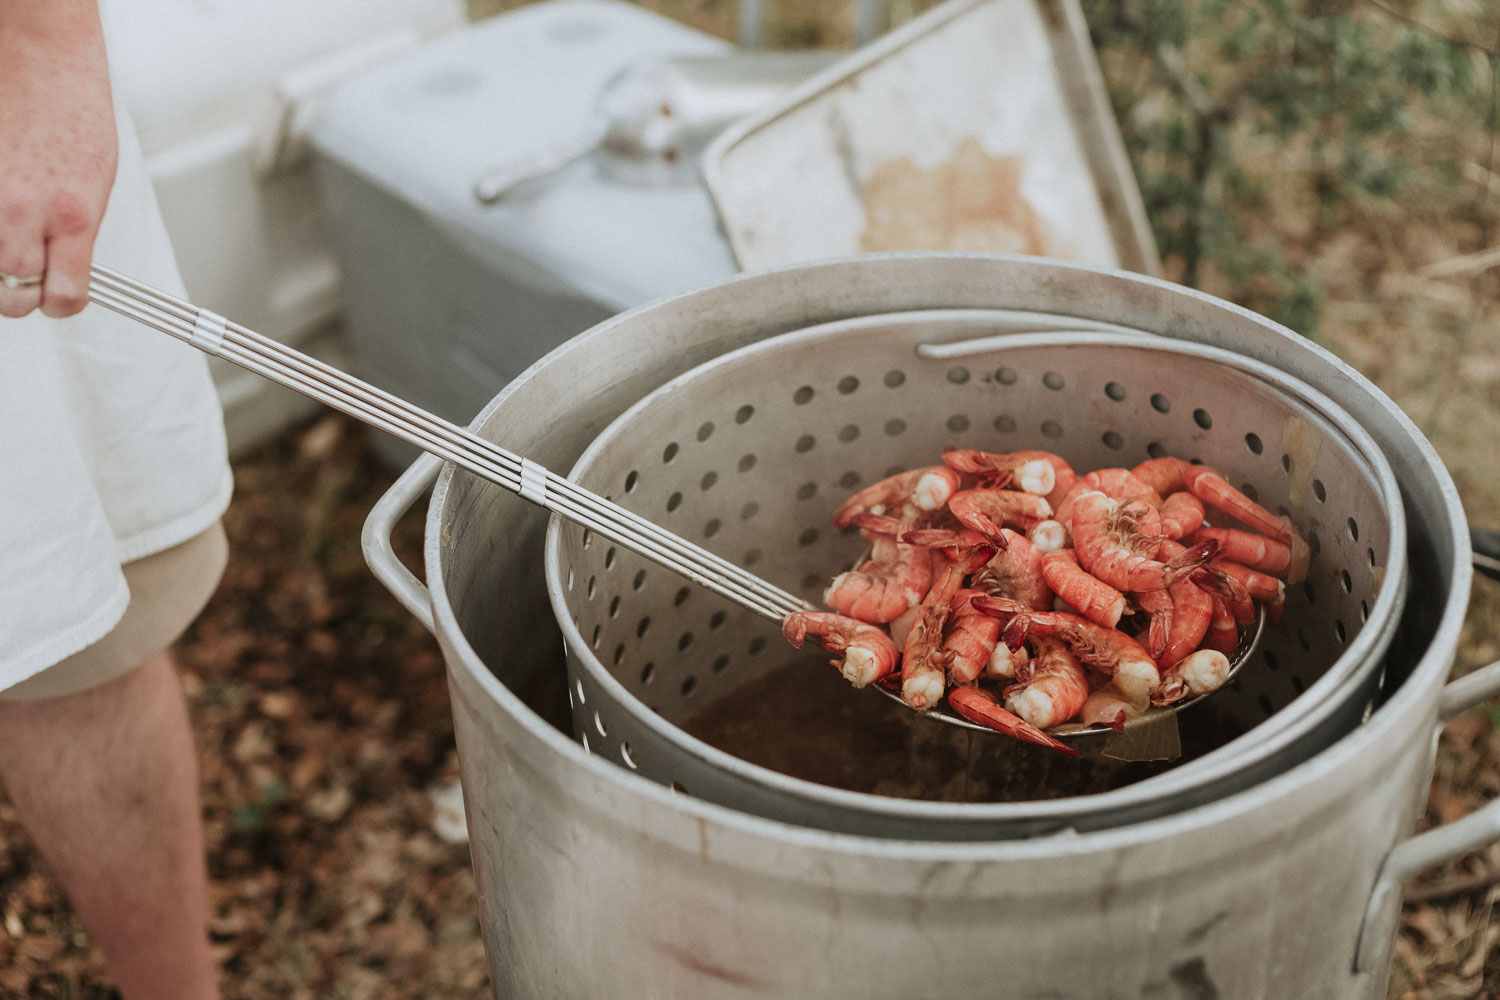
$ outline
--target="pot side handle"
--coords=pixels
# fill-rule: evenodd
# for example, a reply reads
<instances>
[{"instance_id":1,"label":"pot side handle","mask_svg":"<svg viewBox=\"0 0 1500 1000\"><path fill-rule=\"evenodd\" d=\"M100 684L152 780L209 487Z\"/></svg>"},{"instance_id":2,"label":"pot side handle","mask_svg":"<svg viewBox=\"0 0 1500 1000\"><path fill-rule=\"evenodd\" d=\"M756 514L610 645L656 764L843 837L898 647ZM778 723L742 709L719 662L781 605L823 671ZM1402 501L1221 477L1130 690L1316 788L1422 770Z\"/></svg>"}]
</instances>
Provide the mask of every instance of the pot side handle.
<instances>
[{"instance_id":1,"label":"pot side handle","mask_svg":"<svg viewBox=\"0 0 1500 1000\"><path fill-rule=\"evenodd\" d=\"M1378 872L1362 924L1354 961L1354 972L1359 973L1373 972L1377 957L1385 954L1384 945L1394 936L1400 914L1400 898L1408 882L1422 871L1451 860L1500 839L1500 797L1465 817L1406 840L1392 849ZM1500 660L1470 673L1446 686L1439 701L1439 723L1444 724L1463 711L1500 693Z\"/></svg>"},{"instance_id":2,"label":"pot side handle","mask_svg":"<svg viewBox=\"0 0 1500 1000\"><path fill-rule=\"evenodd\" d=\"M430 488L442 466L442 460L432 454L423 454L414 461L372 508L364 523L362 534L362 547L366 561L374 575L429 632L435 631L430 592L406 567L395 553L390 540L396 521Z\"/></svg>"}]
</instances>

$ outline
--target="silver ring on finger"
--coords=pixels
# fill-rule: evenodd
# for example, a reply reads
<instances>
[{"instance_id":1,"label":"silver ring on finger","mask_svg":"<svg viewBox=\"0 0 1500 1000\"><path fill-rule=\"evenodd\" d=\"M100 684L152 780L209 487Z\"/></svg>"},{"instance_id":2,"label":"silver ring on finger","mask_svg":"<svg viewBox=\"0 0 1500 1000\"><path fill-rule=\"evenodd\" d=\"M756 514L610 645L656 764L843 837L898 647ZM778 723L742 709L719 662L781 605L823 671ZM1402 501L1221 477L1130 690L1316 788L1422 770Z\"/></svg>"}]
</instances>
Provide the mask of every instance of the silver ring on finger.
<instances>
[{"instance_id":1,"label":"silver ring on finger","mask_svg":"<svg viewBox=\"0 0 1500 1000\"><path fill-rule=\"evenodd\" d=\"M0 270L0 285L12 290L28 289L39 286L43 283L44 275L28 276L14 275Z\"/></svg>"}]
</instances>

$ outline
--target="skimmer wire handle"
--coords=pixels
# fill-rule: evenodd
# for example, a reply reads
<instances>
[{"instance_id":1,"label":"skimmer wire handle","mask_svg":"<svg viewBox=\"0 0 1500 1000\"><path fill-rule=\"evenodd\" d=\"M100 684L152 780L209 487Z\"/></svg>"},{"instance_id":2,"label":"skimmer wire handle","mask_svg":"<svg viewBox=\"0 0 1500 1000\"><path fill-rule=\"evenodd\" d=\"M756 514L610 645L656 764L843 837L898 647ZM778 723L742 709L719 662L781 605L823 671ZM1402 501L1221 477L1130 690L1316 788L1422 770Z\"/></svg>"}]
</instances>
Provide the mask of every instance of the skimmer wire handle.
<instances>
[{"instance_id":1,"label":"skimmer wire handle","mask_svg":"<svg viewBox=\"0 0 1500 1000\"><path fill-rule=\"evenodd\" d=\"M769 619L779 622L790 612L804 608L804 602L747 571L508 450L330 366L206 310L97 264L91 268L90 300L320 402L453 463L526 499L608 538Z\"/></svg>"}]
</instances>

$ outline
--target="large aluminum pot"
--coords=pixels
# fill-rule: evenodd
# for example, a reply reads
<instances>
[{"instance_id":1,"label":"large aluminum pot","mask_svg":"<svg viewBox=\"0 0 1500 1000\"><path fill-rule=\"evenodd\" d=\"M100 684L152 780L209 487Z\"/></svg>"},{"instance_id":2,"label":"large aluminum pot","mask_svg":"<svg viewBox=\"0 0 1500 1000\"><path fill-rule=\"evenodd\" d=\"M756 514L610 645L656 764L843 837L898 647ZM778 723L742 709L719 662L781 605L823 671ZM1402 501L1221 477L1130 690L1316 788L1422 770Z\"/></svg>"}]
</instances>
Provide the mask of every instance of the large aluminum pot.
<instances>
[{"instance_id":1,"label":"large aluminum pot","mask_svg":"<svg viewBox=\"0 0 1500 1000\"><path fill-rule=\"evenodd\" d=\"M1442 721L1500 690L1500 663L1446 686L1470 589L1469 539L1461 507L1445 469L1412 423L1365 379L1314 345L1250 312L1159 280L1035 259L972 255L875 255L745 276L619 316L561 346L504 390L474 421L473 429L552 468L566 468L612 418L664 380L712 356L779 332L849 316L946 306L1063 311L1220 346L1293 371L1342 404L1381 444L1401 481L1408 524L1411 594L1385 666L1390 694L1365 723L1331 745L1242 790L1149 821L1022 840L964 843L869 838L800 828L680 795L587 752L570 736L562 649L544 597L541 556L545 514L452 468L442 469L428 511L424 589L389 551L389 526L440 471L436 459L420 459L378 504L366 525L366 555L377 574L438 636L448 663L472 851L495 993L507 997L691 996L908 997L930 996L1381 997L1403 884L1417 871L1500 836L1500 804L1420 837L1408 836L1426 793Z\"/></svg>"}]
</instances>

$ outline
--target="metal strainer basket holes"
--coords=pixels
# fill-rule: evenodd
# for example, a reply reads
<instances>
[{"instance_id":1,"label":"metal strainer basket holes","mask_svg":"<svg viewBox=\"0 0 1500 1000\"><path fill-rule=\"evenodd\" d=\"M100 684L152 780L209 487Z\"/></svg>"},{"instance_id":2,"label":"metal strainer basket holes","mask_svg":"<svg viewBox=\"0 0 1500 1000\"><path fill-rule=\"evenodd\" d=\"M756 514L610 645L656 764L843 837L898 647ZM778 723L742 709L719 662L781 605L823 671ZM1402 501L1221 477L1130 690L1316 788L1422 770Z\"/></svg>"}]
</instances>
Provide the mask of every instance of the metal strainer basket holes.
<instances>
[{"instance_id":1,"label":"metal strainer basket holes","mask_svg":"<svg viewBox=\"0 0 1500 1000\"><path fill-rule=\"evenodd\" d=\"M1290 515L1309 540L1313 560L1307 580L1288 589L1284 618L1266 631L1255 657L1213 701L1245 730L1284 710L1331 669L1359 638L1376 606L1390 554L1388 500L1369 462L1332 423L1273 384L1165 341L1155 344L1091 335L1006 338L962 358L922 356L922 345L953 334L925 320L884 317L787 334L719 359L673 380L618 419L582 457L569 478L821 606L822 588L867 547L857 531L832 529L830 513L850 492L896 471L934 463L948 445L1002 451L1039 447L1060 454L1081 473L1169 454L1209 463L1264 507ZM587 748L660 781L715 800L701 767L706 745L680 732L649 724L641 706L673 725L795 656L772 624L573 524L554 521L555 550L566 608L589 655L570 655L570 697L576 734ZM808 670L828 657L813 648ZM851 690L850 698L879 696Z\"/></svg>"}]
</instances>

